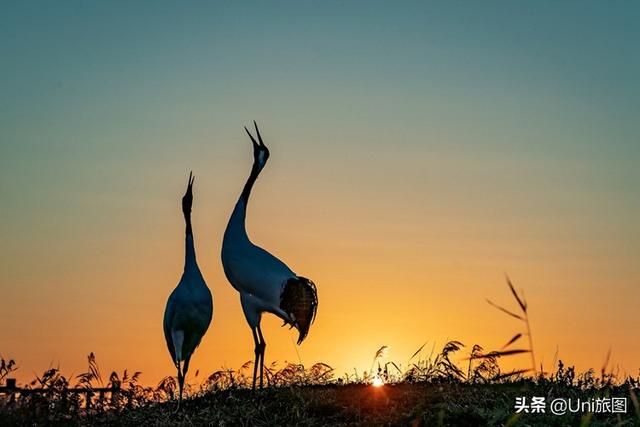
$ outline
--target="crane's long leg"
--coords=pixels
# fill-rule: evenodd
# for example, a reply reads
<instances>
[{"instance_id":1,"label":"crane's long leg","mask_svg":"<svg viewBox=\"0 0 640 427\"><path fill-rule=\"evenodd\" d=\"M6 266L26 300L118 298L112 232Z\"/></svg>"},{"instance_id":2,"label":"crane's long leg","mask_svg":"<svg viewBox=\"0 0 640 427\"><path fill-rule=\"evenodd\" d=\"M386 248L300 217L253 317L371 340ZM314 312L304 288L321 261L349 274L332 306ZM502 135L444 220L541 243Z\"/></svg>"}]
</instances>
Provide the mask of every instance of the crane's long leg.
<instances>
[{"instance_id":1,"label":"crane's long leg","mask_svg":"<svg viewBox=\"0 0 640 427\"><path fill-rule=\"evenodd\" d=\"M177 375L179 387L179 400L175 412L178 412L180 408L181 404L182 396L182 390L184 381L184 377L181 371L180 361L176 361Z\"/></svg>"},{"instance_id":2,"label":"crane's long leg","mask_svg":"<svg viewBox=\"0 0 640 427\"><path fill-rule=\"evenodd\" d=\"M180 361L176 362L177 371L178 371L179 395L179 401L175 412L178 412L180 408L182 399L184 384L185 379L188 371L191 355L188 355L186 359L184 360L182 366L182 370L180 365Z\"/></svg>"},{"instance_id":3,"label":"crane's long leg","mask_svg":"<svg viewBox=\"0 0 640 427\"><path fill-rule=\"evenodd\" d=\"M263 384L264 364L264 359L265 355L266 343L263 336L260 325L258 325L257 328L258 336L260 340L261 344L260 347L261 351L260 366L260 383L259 381L260 388L263 388Z\"/></svg>"},{"instance_id":4,"label":"crane's long leg","mask_svg":"<svg viewBox=\"0 0 640 427\"><path fill-rule=\"evenodd\" d=\"M191 354L188 354L186 358L183 362L182 373L182 389L184 388L184 384L188 370L191 356ZM182 392L181 390L181 394L182 396Z\"/></svg>"},{"instance_id":5,"label":"crane's long leg","mask_svg":"<svg viewBox=\"0 0 640 427\"><path fill-rule=\"evenodd\" d=\"M190 353L186 358L183 363L183 370L182 368L183 380L187 377L186 376L188 371L191 355Z\"/></svg>"},{"instance_id":6,"label":"crane's long leg","mask_svg":"<svg viewBox=\"0 0 640 427\"><path fill-rule=\"evenodd\" d=\"M259 363L261 353L260 346L260 342L258 337L257 328L252 328L252 332L254 341L254 345L255 359L253 369L253 378L252 389L255 389L257 376L257 371Z\"/></svg>"}]
</instances>

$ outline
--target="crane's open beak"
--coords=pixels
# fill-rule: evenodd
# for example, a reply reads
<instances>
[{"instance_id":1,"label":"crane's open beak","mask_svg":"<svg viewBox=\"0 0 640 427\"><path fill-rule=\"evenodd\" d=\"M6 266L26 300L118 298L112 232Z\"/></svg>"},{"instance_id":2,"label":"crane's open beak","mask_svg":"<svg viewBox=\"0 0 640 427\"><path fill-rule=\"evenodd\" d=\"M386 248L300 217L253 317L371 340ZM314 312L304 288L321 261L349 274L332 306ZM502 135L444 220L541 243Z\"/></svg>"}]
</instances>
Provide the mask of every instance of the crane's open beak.
<instances>
[{"instance_id":1,"label":"crane's open beak","mask_svg":"<svg viewBox=\"0 0 640 427\"><path fill-rule=\"evenodd\" d=\"M182 199L183 210L185 213L191 211L191 208L193 199L193 195L192 191L193 185L195 178L192 173L191 171L189 175L187 189Z\"/></svg>"},{"instance_id":2,"label":"crane's open beak","mask_svg":"<svg viewBox=\"0 0 640 427\"><path fill-rule=\"evenodd\" d=\"M249 130L245 126L244 128L246 132L250 138L254 146L254 147L258 148L263 147L267 148L266 147L261 137L256 121L254 120L253 122L258 140L256 142L256 140Z\"/></svg>"}]
</instances>

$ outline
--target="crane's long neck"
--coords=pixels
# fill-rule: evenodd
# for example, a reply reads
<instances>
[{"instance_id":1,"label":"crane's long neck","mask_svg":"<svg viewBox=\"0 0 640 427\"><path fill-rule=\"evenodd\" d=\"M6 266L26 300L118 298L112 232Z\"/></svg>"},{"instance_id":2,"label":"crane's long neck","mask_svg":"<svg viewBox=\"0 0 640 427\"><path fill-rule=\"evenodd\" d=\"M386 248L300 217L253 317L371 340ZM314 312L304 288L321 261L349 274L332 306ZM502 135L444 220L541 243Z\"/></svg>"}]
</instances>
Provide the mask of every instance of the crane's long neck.
<instances>
[{"instance_id":1,"label":"crane's long neck","mask_svg":"<svg viewBox=\"0 0 640 427\"><path fill-rule=\"evenodd\" d=\"M244 240L248 241L248 237L246 231L246 212L249 199L253 186L262 169L254 162L251 172L247 180L240 196L236 204L230 219L225 233L225 237L230 237L237 241Z\"/></svg>"},{"instance_id":2,"label":"crane's long neck","mask_svg":"<svg viewBox=\"0 0 640 427\"><path fill-rule=\"evenodd\" d=\"M191 214L190 210L188 211L184 211L185 223L186 224L185 231L185 271L189 269L197 266L196 261L196 257L191 222Z\"/></svg>"}]
</instances>

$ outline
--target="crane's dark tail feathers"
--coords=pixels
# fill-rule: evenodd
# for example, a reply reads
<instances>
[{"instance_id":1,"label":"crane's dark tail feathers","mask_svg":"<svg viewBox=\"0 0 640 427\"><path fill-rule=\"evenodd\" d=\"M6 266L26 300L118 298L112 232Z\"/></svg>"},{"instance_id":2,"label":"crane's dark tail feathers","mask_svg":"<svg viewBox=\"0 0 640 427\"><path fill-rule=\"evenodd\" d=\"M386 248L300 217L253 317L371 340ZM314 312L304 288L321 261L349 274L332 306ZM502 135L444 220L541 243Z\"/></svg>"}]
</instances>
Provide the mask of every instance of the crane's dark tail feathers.
<instances>
[{"instance_id":1,"label":"crane's dark tail feathers","mask_svg":"<svg viewBox=\"0 0 640 427\"><path fill-rule=\"evenodd\" d=\"M315 284L310 280L300 276L287 280L281 293L280 308L288 314L292 319L292 325L298 329L299 333L298 345L300 345L307 336L309 329L315 318L317 310L318 304L317 290Z\"/></svg>"}]
</instances>

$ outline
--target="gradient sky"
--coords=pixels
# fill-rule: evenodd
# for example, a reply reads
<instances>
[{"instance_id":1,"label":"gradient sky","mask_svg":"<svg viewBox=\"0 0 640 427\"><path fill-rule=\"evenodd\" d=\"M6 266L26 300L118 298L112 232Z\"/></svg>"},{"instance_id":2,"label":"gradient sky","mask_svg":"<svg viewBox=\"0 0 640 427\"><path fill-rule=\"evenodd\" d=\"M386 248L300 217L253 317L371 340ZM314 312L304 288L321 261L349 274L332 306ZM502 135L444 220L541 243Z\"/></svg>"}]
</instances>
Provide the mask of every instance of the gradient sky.
<instances>
[{"instance_id":1,"label":"gradient sky","mask_svg":"<svg viewBox=\"0 0 640 427\"><path fill-rule=\"evenodd\" d=\"M506 271L528 299L537 358L549 368L555 354L581 368L600 368L610 347L613 364L632 374L639 369L638 311L640 296L640 116L640 6L635 2L299 2L133 2L4 2L0 19L0 355L17 359L22 380L58 364L66 374L82 371L88 352L94 351L103 370L140 369L147 384L174 373L161 328L165 302L182 273L184 242L180 201L190 169L196 174L193 219L199 265L214 295L214 322L194 357L191 371L211 372L222 366L236 367L253 357L253 343L236 294L224 277L219 258L223 229L252 164L251 145L242 128L256 118L273 156L255 187L247 217L251 238L283 259L293 270L317 282L320 302L317 320L298 355L305 364L323 360L339 370L368 369L375 350L389 344L391 359L403 362L426 340L439 346L448 338L496 349L522 328L486 303L485 298L514 307L503 279ZM280 322L269 315L264 321L268 361L298 361L293 331L279 328ZM527 368L527 357L511 361Z\"/></svg>"}]
</instances>

